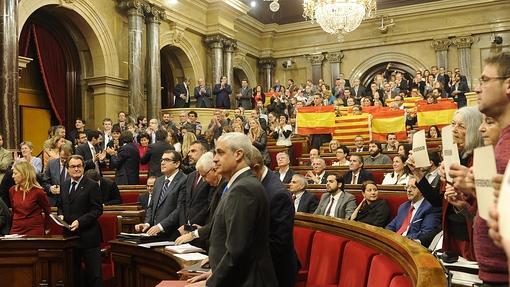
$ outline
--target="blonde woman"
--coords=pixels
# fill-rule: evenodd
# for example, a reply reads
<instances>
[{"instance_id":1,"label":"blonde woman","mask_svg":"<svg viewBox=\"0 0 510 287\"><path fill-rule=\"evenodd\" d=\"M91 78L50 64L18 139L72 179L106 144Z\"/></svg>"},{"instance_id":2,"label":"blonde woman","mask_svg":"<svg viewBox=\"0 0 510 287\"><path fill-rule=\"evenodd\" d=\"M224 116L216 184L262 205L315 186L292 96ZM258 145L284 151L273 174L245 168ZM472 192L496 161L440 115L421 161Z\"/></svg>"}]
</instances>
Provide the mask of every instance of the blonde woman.
<instances>
[{"instance_id":1,"label":"blonde woman","mask_svg":"<svg viewBox=\"0 0 510 287\"><path fill-rule=\"evenodd\" d=\"M43 236L49 228L50 215L50 206L46 195L42 187L37 183L35 169L29 162L19 162L14 165L13 170L13 178L15 185L9 189L11 204L13 208L13 219L10 234L15 234L35 236ZM45 216L41 215L44 211Z\"/></svg>"},{"instance_id":2,"label":"blonde woman","mask_svg":"<svg viewBox=\"0 0 510 287\"><path fill-rule=\"evenodd\" d=\"M197 138L195 134L191 132L185 132L187 133L183 134L182 153L184 159L188 154L190 147L193 142L197 140Z\"/></svg>"},{"instance_id":3,"label":"blonde woman","mask_svg":"<svg viewBox=\"0 0 510 287\"><path fill-rule=\"evenodd\" d=\"M34 157L32 154L33 150L33 146L32 142L28 141L25 141L20 144L20 149L21 153L16 159L16 163L25 162L31 163L33 167L34 167L37 174L42 172L42 160L38 157Z\"/></svg>"},{"instance_id":4,"label":"blonde woman","mask_svg":"<svg viewBox=\"0 0 510 287\"><path fill-rule=\"evenodd\" d=\"M59 158L59 150L62 145L66 144L66 139L60 135L54 135L50 140L50 147L44 150L43 155L43 166L46 167L48 163L51 159L54 159Z\"/></svg>"},{"instance_id":5,"label":"blonde woman","mask_svg":"<svg viewBox=\"0 0 510 287\"><path fill-rule=\"evenodd\" d=\"M251 119L249 122L249 130L248 135L251 141L253 146L254 146L260 151L262 155L264 160L264 165L269 166L271 160L268 152L266 147L267 141L267 135L265 131L261 128L259 121L255 119Z\"/></svg>"}]
</instances>

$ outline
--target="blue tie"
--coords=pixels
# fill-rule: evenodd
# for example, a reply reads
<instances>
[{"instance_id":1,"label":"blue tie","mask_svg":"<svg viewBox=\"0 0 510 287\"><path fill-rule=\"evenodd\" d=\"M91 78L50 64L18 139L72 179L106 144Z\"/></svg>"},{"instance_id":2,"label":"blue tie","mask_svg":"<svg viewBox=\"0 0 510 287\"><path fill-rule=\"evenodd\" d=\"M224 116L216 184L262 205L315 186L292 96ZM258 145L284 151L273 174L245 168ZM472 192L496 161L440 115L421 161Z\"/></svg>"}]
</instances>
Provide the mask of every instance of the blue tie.
<instances>
[{"instance_id":1,"label":"blue tie","mask_svg":"<svg viewBox=\"0 0 510 287\"><path fill-rule=\"evenodd\" d=\"M223 197L223 196L227 194L229 189L228 186L224 186L226 187L224 189L221 196Z\"/></svg>"},{"instance_id":2,"label":"blue tie","mask_svg":"<svg viewBox=\"0 0 510 287\"><path fill-rule=\"evenodd\" d=\"M164 182L164 184L158 200L157 207L159 207L161 205L162 201L166 194L168 190L169 184L169 179L166 179Z\"/></svg>"}]
</instances>

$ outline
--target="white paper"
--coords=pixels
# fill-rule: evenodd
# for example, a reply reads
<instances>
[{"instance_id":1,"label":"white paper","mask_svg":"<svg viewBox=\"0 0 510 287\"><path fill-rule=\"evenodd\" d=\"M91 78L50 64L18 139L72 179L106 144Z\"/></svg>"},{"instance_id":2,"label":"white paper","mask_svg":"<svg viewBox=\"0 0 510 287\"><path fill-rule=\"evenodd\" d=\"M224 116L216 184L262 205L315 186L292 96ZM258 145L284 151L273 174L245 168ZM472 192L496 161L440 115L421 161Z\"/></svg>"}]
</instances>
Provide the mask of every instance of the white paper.
<instances>
[{"instance_id":1,"label":"white paper","mask_svg":"<svg viewBox=\"0 0 510 287\"><path fill-rule=\"evenodd\" d=\"M173 253L183 254L184 253L202 252L206 252L204 250L200 248L187 243L187 244L176 245L174 246L169 246L165 247L165 250L167 250Z\"/></svg>"},{"instance_id":2,"label":"white paper","mask_svg":"<svg viewBox=\"0 0 510 287\"><path fill-rule=\"evenodd\" d=\"M171 241L163 241L159 242L154 242L142 244L139 244L138 246L146 248L156 247L167 246L171 246L175 245L175 242Z\"/></svg>"},{"instance_id":3,"label":"white paper","mask_svg":"<svg viewBox=\"0 0 510 287\"><path fill-rule=\"evenodd\" d=\"M457 144L453 142L453 136L452 125L444 126L441 131L442 135L442 150L445 170L447 182L451 183L452 179L449 175L450 166L454 163L460 164L460 160L458 150Z\"/></svg>"},{"instance_id":4,"label":"white paper","mask_svg":"<svg viewBox=\"0 0 510 287\"><path fill-rule=\"evenodd\" d=\"M504 176L501 186L498 201L497 208L499 215L499 231L501 236L506 239L510 239L510 179L510 161L507 165Z\"/></svg>"},{"instance_id":5,"label":"white paper","mask_svg":"<svg viewBox=\"0 0 510 287\"><path fill-rule=\"evenodd\" d=\"M209 256L199 253L187 253L185 254L174 254L174 256L183 260L188 261L200 261L205 259Z\"/></svg>"},{"instance_id":6,"label":"white paper","mask_svg":"<svg viewBox=\"0 0 510 287\"><path fill-rule=\"evenodd\" d=\"M425 134L425 132L426 131L422 130L413 134L413 158L415 162L415 167L418 168L426 167L430 166L430 161L427 148Z\"/></svg>"},{"instance_id":7,"label":"white paper","mask_svg":"<svg viewBox=\"0 0 510 287\"><path fill-rule=\"evenodd\" d=\"M481 217L487 221L489 218L489 209L494 202L494 190L492 184L492 179L497 173L493 145L481 147L474 149L474 159L473 172L475 179L476 194L478 210Z\"/></svg>"},{"instance_id":8,"label":"white paper","mask_svg":"<svg viewBox=\"0 0 510 287\"><path fill-rule=\"evenodd\" d=\"M129 233L121 232L120 235L130 236L135 237L149 237L151 236L146 233Z\"/></svg>"}]
</instances>

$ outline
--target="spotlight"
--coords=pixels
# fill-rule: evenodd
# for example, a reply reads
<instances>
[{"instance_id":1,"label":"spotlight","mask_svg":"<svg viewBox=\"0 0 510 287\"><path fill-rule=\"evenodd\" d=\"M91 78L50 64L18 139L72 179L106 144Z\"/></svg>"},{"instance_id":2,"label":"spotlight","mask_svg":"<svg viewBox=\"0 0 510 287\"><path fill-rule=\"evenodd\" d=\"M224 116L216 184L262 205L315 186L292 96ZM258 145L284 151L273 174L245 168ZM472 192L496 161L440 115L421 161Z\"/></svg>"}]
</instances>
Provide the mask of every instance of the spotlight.
<instances>
[{"instance_id":1,"label":"spotlight","mask_svg":"<svg viewBox=\"0 0 510 287\"><path fill-rule=\"evenodd\" d=\"M251 1L250 4L251 7L254 8L255 8L257 4L256 1Z\"/></svg>"}]
</instances>

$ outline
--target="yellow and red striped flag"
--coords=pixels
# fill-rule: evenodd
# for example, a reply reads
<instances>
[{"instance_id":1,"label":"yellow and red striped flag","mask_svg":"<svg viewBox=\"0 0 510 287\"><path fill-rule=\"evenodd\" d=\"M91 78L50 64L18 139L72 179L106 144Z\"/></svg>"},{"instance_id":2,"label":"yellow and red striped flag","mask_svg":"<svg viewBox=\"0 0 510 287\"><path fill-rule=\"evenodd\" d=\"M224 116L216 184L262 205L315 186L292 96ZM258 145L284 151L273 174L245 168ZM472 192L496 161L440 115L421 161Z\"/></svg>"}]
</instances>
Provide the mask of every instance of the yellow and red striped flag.
<instances>
[{"instance_id":1,"label":"yellow and red striped flag","mask_svg":"<svg viewBox=\"0 0 510 287\"><path fill-rule=\"evenodd\" d=\"M417 124L420 129L427 129L433 125L437 126L440 128L451 123L454 114L457 109L457 103L450 101L441 101L436 104L421 104L417 106Z\"/></svg>"},{"instance_id":2,"label":"yellow and red striped flag","mask_svg":"<svg viewBox=\"0 0 510 287\"><path fill-rule=\"evenodd\" d=\"M345 144L353 142L355 137L359 135L368 140L370 136L369 114L365 113L361 115L348 115L336 118L335 129L333 136L333 138L338 140L341 143Z\"/></svg>"},{"instance_id":3,"label":"yellow and red striped flag","mask_svg":"<svg viewBox=\"0 0 510 287\"><path fill-rule=\"evenodd\" d=\"M404 140L407 136L405 122L405 110L392 110L385 108L373 112L372 115L371 125L372 131L372 140L381 141L385 141L388 133L394 133L398 140Z\"/></svg>"},{"instance_id":4,"label":"yellow and red striped flag","mask_svg":"<svg viewBox=\"0 0 510 287\"><path fill-rule=\"evenodd\" d=\"M313 107L302 107L297 110L296 122L297 134L301 135L318 134L330 134L334 132L335 126L335 114L333 106L323 106L317 107L311 106Z\"/></svg>"}]
</instances>

